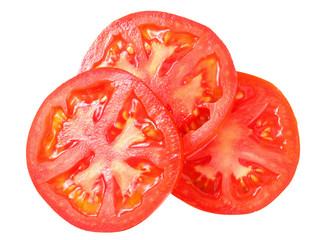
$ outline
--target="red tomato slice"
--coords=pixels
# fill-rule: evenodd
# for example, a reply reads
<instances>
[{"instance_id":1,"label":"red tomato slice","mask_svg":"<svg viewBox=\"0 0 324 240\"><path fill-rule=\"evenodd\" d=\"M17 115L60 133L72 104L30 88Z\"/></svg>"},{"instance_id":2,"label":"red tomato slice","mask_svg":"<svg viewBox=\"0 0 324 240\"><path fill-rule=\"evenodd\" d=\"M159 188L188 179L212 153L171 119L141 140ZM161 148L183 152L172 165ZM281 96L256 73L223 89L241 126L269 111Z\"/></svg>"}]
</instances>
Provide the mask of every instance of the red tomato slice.
<instances>
[{"instance_id":1,"label":"red tomato slice","mask_svg":"<svg viewBox=\"0 0 324 240\"><path fill-rule=\"evenodd\" d=\"M48 204L62 217L73 225L86 230L102 232L119 231L129 228L139 223L149 216L162 202L169 194L174 186L182 166L182 149L179 135L172 121L168 112L152 92L136 77L122 70L105 68L89 71L79 75L63 84L48 96L40 108L31 126L27 146L27 162L30 175L35 187Z\"/></svg>"},{"instance_id":2,"label":"red tomato slice","mask_svg":"<svg viewBox=\"0 0 324 240\"><path fill-rule=\"evenodd\" d=\"M238 214L251 213L264 207L274 200L287 186L293 177L299 160L299 138L296 120L292 110L288 102L280 91L270 83L256 77L242 73L238 73L238 86L234 104L232 111L221 127L216 137L203 148L186 158L179 183L173 193L183 201L199 209L210 212L224 214Z\"/></svg>"},{"instance_id":3,"label":"red tomato slice","mask_svg":"<svg viewBox=\"0 0 324 240\"><path fill-rule=\"evenodd\" d=\"M156 94L172 114L183 139L184 149L186 155L201 147L214 136L218 126L222 121L229 110L235 96L236 84L236 73L230 55L225 46L212 30L205 26L182 17L162 12L138 12L124 17L110 24L98 37L85 56L81 67L80 72L95 68L110 67L120 68L133 74L145 82Z\"/></svg>"}]
</instances>

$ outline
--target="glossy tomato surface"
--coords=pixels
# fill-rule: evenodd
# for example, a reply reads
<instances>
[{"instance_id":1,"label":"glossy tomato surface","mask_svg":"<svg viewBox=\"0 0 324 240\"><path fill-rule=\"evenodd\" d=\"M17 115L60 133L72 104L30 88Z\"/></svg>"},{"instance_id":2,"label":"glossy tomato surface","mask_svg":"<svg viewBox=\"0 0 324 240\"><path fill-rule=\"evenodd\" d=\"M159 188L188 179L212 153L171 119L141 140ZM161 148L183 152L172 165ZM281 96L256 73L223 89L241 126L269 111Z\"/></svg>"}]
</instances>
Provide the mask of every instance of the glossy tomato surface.
<instances>
[{"instance_id":1,"label":"glossy tomato surface","mask_svg":"<svg viewBox=\"0 0 324 240\"><path fill-rule=\"evenodd\" d=\"M182 146L180 142L180 136L172 121L168 112L152 92L136 77L122 70L105 68L93 70L81 74L63 84L47 97L36 114L30 130L27 146L27 165L32 180L39 193L52 208L62 217L73 225L86 230L104 232L119 231L132 227L145 219L158 207L171 191L177 180L182 164Z\"/></svg>"},{"instance_id":2,"label":"glossy tomato surface","mask_svg":"<svg viewBox=\"0 0 324 240\"><path fill-rule=\"evenodd\" d=\"M219 130L215 138L203 148L186 158L181 179L173 193L183 201L199 209L210 212L224 214L238 214L251 213L264 207L274 200L287 186L293 177L299 160L299 138L296 119L288 102L280 91L272 84L264 80L248 74L238 73L238 85L234 105L232 111Z\"/></svg>"},{"instance_id":3,"label":"glossy tomato surface","mask_svg":"<svg viewBox=\"0 0 324 240\"><path fill-rule=\"evenodd\" d=\"M183 139L184 149L186 155L194 151L211 139L230 108L235 94L236 86L236 73L229 53L222 41L207 27L185 18L167 13L147 11L131 14L113 22L100 34L85 56L81 67L80 72L95 68L108 67L121 68L135 75L145 82L157 95L172 114Z\"/></svg>"}]
</instances>

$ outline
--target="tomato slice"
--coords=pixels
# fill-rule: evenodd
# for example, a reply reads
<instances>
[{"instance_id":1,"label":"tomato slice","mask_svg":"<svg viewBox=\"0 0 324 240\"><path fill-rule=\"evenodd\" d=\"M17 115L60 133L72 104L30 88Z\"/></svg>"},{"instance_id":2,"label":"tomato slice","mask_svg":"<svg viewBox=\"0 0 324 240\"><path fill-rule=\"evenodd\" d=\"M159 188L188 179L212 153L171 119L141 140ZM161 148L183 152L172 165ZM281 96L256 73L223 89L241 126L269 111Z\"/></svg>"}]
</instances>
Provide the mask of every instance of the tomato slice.
<instances>
[{"instance_id":1,"label":"tomato slice","mask_svg":"<svg viewBox=\"0 0 324 240\"><path fill-rule=\"evenodd\" d=\"M299 138L296 120L290 105L281 92L272 84L262 79L243 73L238 73L238 87L232 111L219 130L217 136L204 147L185 159L182 176L173 194L185 202L199 209L213 213L228 214L241 214L254 212L264 207L274 200L287 186L293 177L299 160Z\"/></svg>"},{"instance_id":2,"label":"tomato slice","mask_svg":"<svg viewBox=\"0 0 324 240\"><path fill-rule=\"evenodd\" d=\"M62 217L73 225L86 230L102 232L119 231L129 228L139 223L149 216L162 202L169 194L177 181L182 165L182 147L179 134L167 110L152 92L136 77L122 70L105 68L92 70L81 74L63 84L47 97L35 117L30 130L27 146L27 162L30 175L35 187L48 204Z\"/></svg>"},{"instance_id":3,"label":"tomato slice","mask_svg":"<svg viewBox=\"0 0 324 240\"><path fill-rule=\"evenodd\" d=\"M225 46L212 30L202 25L185 18L166 13L149 11L131 14L113 22L100 34L87 53L83 60L80 72L96 68L109 67L120 68L133 74L145 82L156 94L172 114L183 140L185 155L189 154L202 146L214 136L218 125L222 122L230 108L235 95L236 85L236 73L230 55Z\"/></svg>"}]
</instances>

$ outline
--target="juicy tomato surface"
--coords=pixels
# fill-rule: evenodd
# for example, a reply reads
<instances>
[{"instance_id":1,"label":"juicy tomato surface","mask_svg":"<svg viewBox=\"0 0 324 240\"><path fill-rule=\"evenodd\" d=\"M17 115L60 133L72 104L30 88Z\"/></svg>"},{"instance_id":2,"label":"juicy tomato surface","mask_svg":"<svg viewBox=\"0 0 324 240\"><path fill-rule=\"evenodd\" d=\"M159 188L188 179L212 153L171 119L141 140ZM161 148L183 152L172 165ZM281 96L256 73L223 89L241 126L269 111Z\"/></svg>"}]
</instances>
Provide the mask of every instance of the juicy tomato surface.
<instances>
[{"instance_id":1,"label":"juicy tomato surface","mask_svg":"<svg viewBox=\"0 0 324 240\"><path fill-rule=\"evenodd\" d=\"M287 186L293 177L299 160L299 138L296 119L288 102L281 92L272 84L264 80L248 74L238 73L238 82L237 91L232 111L227 118L214 139L201 149L185 159L182 176L173 194L188 204L205 211L223 214L241 214L254 212L264 207L274 200Z\"/></svg>"},{"instance_id":2,"label":"juicy tomato surface","mask_svg":"<svg viewBox=\"0 0 324 240\"><path fill-rule=\"evenodd\" d=\"M100 34L87 53L83 60L80 72L95 68L108 67L120 68L133 74L145 82L157 95L172 114L178 129L183 139L184 151L187 155L202 146L215 135L218 126L223 120L231 106L236 91L236 73L229 53L222 41L207 27L185 18L167 13L147 11L131 14L113 22Z\"/></svg>"},{"instance_id":3,"label":"juicy tomato surface","mask_svg":"<svg viewBox=\"0 0 324 240\"><path fill-rule=\"evenodd\" d=\"M149 216L162 202L172 190L181 170L182 164L182 148L180 136L166 109L153 93L136 77L122 70L106 68L88 71L77 76L63 84L47 97L36 114L30 130L27 145L27 165L32 180L37 190L44 199L59 215L72 224L85 230L102 232L119 231L129 228L139 223Z\"/></svg>"}]
</instances>

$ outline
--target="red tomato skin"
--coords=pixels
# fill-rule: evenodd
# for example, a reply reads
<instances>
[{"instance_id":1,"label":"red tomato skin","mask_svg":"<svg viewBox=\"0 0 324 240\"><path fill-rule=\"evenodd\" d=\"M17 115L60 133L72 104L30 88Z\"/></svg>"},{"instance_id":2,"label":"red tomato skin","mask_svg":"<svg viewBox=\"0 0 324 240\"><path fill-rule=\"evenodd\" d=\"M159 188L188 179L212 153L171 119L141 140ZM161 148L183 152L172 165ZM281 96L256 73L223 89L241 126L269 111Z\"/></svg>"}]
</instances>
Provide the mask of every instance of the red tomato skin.
<instances>
[{"instance_id":1,"label":"red tomato skin","mask_svg":"<svg viewBox=\"0 0 324 240\"><path fill-rule=\"evenodd\" d=\"M27 168L32 181L36 189L41 196L55 212L69 223L78 228L89 231L96 232L116 232L125 230L133 227L145 220L155 211L171 192L178 180L182 170L183 154L183 149L179 133L176 129L170 115L152 91L140 80L134 76L120 69L106 68L102 68L84 72L65 82L50 94L41 105L36 114L29 132L26 149ZM67 93L76 88L85 87L99 80L103 81L108 80L117 83L119 87L132 86L135 92L138 96L143 98L148 108L152 108L151 114L159 119L159 127L164 131L169 130L171 135L166 137L170 150L169 157L173 151L172 157L169 162L169 168L164 170L166 175L160 183L159 188L154 187L151 191L146 192L139 207L118 217L104 214L112 213L108 206L113 204L112 198L104 200L103 205L100 211L99 217L92 218L77 211L72 207L70 203L59 195L54 193L48 184L44 184L44 179L48 180L49 169L45 165L50 163L46 163L40 168L37 156L37 150L44 126L44 120L48 113L48 109L52 106L60 105L65 102ZM76 155L80 158L86 155L88 149L83 146L77 146L64 153L67 157ZM58 164L54 165L53 172L50 174L54 176L62 171L63 167ZM106 183L107 188L113 188L112 183ZM70 166L74 165L76 161L71 160ZM63 108L67 111L66 107Z\"/></svg>"},{"instance_id":2,"label":"red tomato skin","mask_svg":"<svg viewBox=\"0 0 324 240\"><path fill-rule=\"evenodd\" d=\"M278 103L285 115L284 124L287 131L291 131L291 135L287 135L286 152L283 158L284 160L279 167L282 168L282 175L278 177L279 181L273 186L263 186L270 194L263 198L261 198L243 201L234 201L233 197L229 198L229 192L223 193L218 198L214 198L201 193L194 187L192 183L188 183L184 175L182 175L178 184L173 191L173 195L188 204L203 211L219 214L230 215L249 214L264 208L272 202L285 190L292 180L298 165L300 154L300 142L296 118L288 101L278 88L271 83L263 79L246 73L238 72L238 92L241 86L252 86L252 88L256 89L256 95L261 91L262 93L260 98L253 100L256 106L259 99L261 103L263 98L267 98L274 99L274 103ZM201 149L192 154L192 155L185 158L184 169L189 158L203 157L205 149L212 148L211 147L225 127L221 125L215 138ZM240 117L242 122L248 122L248 110L240 112L239 107L234 102L233 110L224 122L224 126L232 118L234 109L235 110L236 117Z\"/></svg>"}]
</instances>

